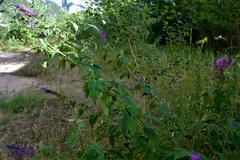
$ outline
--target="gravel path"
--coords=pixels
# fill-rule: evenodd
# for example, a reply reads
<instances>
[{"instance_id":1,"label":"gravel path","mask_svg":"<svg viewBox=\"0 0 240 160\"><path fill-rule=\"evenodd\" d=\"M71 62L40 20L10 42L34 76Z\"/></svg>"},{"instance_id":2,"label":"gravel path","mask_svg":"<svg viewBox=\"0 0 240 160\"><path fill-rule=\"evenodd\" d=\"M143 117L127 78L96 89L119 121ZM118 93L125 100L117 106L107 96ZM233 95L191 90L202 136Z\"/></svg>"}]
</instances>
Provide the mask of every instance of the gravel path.
<instances>
[{"instance_id":1,"label":"gravel path","mask_svg":"<svg viewBox=\"0 0 240 160\"><path fill-rule=\"evenodd\" d=\"M37 84L38 83L37 79L33 78L24 77L12 75L10 74L18 70L23 67L28 63L30 58L29 54L25 53L20 53L4 52L0 52L0 97L10 97L20 91L24 89L28 88Z\"/></svg>"}]
</instances>

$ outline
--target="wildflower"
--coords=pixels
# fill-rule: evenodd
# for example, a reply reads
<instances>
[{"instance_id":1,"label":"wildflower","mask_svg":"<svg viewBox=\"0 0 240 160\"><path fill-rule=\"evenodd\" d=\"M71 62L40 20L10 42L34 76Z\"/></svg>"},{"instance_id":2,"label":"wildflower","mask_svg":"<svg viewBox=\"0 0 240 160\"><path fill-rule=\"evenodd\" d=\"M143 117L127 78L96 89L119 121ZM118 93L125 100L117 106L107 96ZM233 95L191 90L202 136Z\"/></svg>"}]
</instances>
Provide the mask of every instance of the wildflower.
<instances>
[{"instance_id":1,"label":"wildflower","mask_svg":"<svg viewBox=\"0 0 240 160\"><path fill-rule=\"evenodd\" d=\"M97 31L101 37L104 42L106 43L110 40L109 39L107 35L104 31L102 31L99 29L97 29Z\"/></svg>"},{"instance_id":2,"label":"wildflower","mask_svg":"<svg viewBox=\"0 0 240 160\"><path fill-rule=\"evenodd\" d=\"M62 96L60 94L47 88L43 87L40 89L43 93L50 94L52 94L59 97Z\"/></svg>"},{"instance_id":3,"label":"wildflower","mask_svg":"<svg viewBox=\"0 0 240 160\"><path fill-rule=\"evenodd\" d=\"M44 87L43 86L40 90L44 93L50 93L52 91L48 89Z\"/></svg>"},{"instance_id":4,"label":"wildflower","mask_svg":"<svg viewBox=\"0 0 240 160\"><path fill-rule=\"evenodd\" d=\"M136 78L137 81L142 82L144 81L144 79L141 75L137 75Z\"/></svg>"},{"instance_id":5,"label":"wildflower","mask_svg":"<svg viewBox=\"0 0 240 160\"><path fill-rule=\"evenodd\" d=\"M220 57L222 58L217 59L216 64L215 62L215 67L220 70L223 71L229 67L231 65L232 61L230 58Z\"/></svg>"},{"instance_id":6,"label":"wildflower","mask_svg":"<svg viewBox=\"0 0 240 160\"><path fill-rule=\"evenodd\" d=\"M106 43L110 40L109 39L106 33L105 32L100 30L97 26L90 24L88 24L89 26L94 28L99 34L104 42Z\"/></svg>"},{"instance_id":7,"label":"wildflower","mask_svg":"<svg viewBox=\"0 0 240 160\"><path fill-rule=\"evenodd\" d=\"M14 144L6 144L5 147L9 149L11 153L11 157L12 156L17 159L22 159L26 156L32 156L34 155L34 151L29 149L27 149L22 146Z\"/></svg>"},{"instance_id":8,"label":"wildflower","mask_svg":"<svg viewBox=\"0 0 240 160\"><path fill-rule=\"evenodd\" d=\"M18 10L27 15L31 17L36 18L37 17L37 13L36 13L32 11L28 8L19 4L16 4L15 6Z\"/></svg>"},{"instance_id":9,"label":"wildflower","mask_svg":"<svg viewBox=\"0 0 240 160\"><path fill-rule=\"evenodd\" d=\"M201 156L200 155L196 153L192 153L190 160L202 160Z\"/></svg>"},{"instance_id":10,"label":"wildflower","mask_svg":"<svg viewBox=\"0 0 240 160\"><path fill-rule=\"evenodd\" d=\"M29 29L34 30L36 29L36 25L33 23L28 23L27 26Z\"/></svg>"}]
</instances>

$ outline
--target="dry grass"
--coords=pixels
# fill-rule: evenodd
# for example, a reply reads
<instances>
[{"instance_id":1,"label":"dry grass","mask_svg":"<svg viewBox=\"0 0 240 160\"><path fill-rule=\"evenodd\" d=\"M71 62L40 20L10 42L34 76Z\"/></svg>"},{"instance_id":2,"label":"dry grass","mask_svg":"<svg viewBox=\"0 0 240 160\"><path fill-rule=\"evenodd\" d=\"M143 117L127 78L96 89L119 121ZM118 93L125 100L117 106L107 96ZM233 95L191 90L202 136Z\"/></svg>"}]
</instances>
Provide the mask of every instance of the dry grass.
<instances>
[{"instance_id":1,"label":"dry grass","mask_svg":"<svg viewBox=\"0 0 240 160\"><path fill-rule=\"evenodd\" d=\"M69 123L65 120L69 117L72 116L73 112L70 108L65 105L60 101L55 98L47 101L43 104L42 108L37 108L24 113L19 114L15 114L15 115L11 117L11 121L0 126L0 144L20 144L25 146L29 148L33 148L36 152L37 150L36 146L41 142L48 145L58 148L64 145L65 139L68 136L70 128ZM0 155L8 156L6 152L0 150Z\"/></svg>"}]
</instances>

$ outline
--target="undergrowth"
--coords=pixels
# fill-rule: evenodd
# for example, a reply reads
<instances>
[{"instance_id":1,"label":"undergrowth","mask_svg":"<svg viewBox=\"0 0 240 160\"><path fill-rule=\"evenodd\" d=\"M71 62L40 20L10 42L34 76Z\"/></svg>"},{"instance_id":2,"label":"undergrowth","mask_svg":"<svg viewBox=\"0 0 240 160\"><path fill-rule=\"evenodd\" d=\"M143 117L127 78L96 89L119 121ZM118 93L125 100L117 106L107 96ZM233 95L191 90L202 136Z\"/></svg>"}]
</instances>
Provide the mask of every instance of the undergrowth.
<instances>
[{"instance_id":1,"label":"undergrowth","mask_svg":"<svg viewBox=\"0 0 240 160\"><path fill-rule=\"evenodd\" d=\"M50 97L48 97L40 92L41 91L31 90L25 90L27 91L23 91L6 100L1 100L0 103L0 108L4 110L7 113L20 113L25 111L30 110L44 106L44 102Z\"/></svg>"},{"instance_id":2,"label":"undergrowth","mask_svg":"<svg viewBox=\"0 0 240 160\"><path fill-rule=\"evenodd\" d=\"M18 40L30 45L39 53L46 55L46 60L42 65L54 74L58 73L55 68L67 69L70 74L63 74L59 76L70 79L74 76L74 82L78 83L75 88L71 87L72 83L68 83L66 88L60 94L44 87L43 91L47 97L53 95L57 98L45 103L46 97L30 92L23 95L17 95L1 104L8 113L18 113L33 108L41 109L43 104L42 112L33 114L25 117L31 118L35 116L46 117L51 126L46 123L33 123L30 128L32 138L36 144L32 144L37 151L33 159L43 160L47 159L116 160L130 159L137 160L183 160L196 157L200 160L204 159L219 160L230 159L239 160L240 125L239 108L239 54L232 54L225 52L214 52L203 48L208 44L208 36L212 47L215 38L202 23L205 16L201 19L192 12L187 15L184 11L192 11L192 8L184 8L185 0L176 3L172 1L152 2L143 0L133 1L103 1L95 6L90 6L86 12L63 16L51 22L52 17L48 19L35 2L31 3L31 12L22 6L25 10L13 10L21 13L18 18L10 17L11 30L7 33L5 38L12 37L13 32ZM192 2L196 10L203 4L209 6L209 12L217 6L221 7L225 6L221 2L211 3L196 0ZM237 18L232 24L236 24L236 28L229 28L229 36L237 32L239 23ZM160 44L168 44L163 46L146 44L147 37ZM231 47L238 49L237 34L231 41ZM200 39L193 37L195 25L198 25ZM151 12L150 9L157 9L161 8L160 12ZM156 37L148 37L149 34L158 33ZM69 91L75 98L64 94ZM228 47L230 41L226 40L224 44ZM50 65L51 59L58 64ZM57 76L53 76L52 81L56 81ZM221 27L215 23L210 26ZM155 24L161 28L156 31ZM37 18L35 10L40 12ZM227 18L223 26L229 23ZM77 71L73 76L70 71ZM57 111L57 106L63 109ZM29 28L29 21L33 27ZM234 14L239 12L234 9ZM58 127L53 127L56 122ZM69 112L63 112L69 108ZM63 129L59 126L63 124ZM57 134L56 129L61 134Z\"/></svg>"}]
</instances>

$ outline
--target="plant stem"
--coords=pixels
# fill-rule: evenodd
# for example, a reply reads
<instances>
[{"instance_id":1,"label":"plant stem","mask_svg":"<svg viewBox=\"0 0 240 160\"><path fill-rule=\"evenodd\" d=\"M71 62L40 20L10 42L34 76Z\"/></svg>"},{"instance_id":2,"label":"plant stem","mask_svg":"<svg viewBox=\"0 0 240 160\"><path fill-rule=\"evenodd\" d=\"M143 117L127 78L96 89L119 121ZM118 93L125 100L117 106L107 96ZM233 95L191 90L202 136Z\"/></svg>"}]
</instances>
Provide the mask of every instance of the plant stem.
<instances>
[{"instance_id":1,"label":"plant stem","mask_svg":"<svg viewBox=\"0 0 240 160\"><path fill-rule=\"evenodd\" d=\"M129 39L128 40L128 41L131 53L132 53L133 58L136 65L136 67L139 73L140 73L139 66L137 62L137 60L134 53Z\"/></svg>"}]
</instances>

